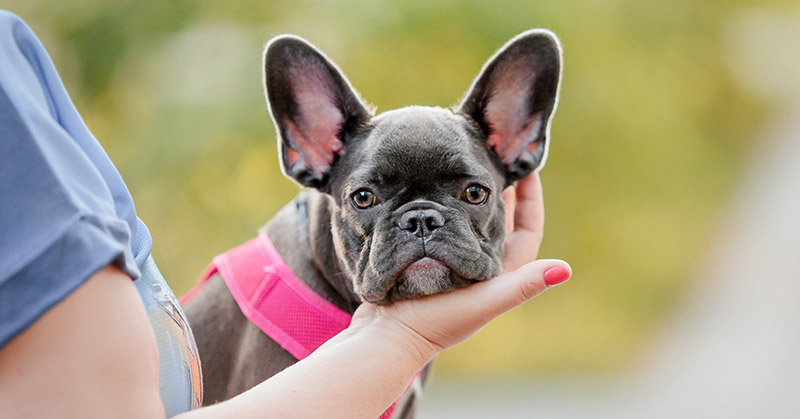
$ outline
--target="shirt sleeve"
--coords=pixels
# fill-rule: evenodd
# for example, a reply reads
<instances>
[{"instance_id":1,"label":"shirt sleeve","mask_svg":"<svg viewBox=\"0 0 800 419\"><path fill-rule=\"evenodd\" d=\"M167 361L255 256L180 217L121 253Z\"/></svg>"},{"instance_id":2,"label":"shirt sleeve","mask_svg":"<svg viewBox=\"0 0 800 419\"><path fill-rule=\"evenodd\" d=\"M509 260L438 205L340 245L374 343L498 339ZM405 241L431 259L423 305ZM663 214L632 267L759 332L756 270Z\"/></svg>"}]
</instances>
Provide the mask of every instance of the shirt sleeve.
<instances>
[{"instance_id":1,"label":"shirt sleeve","mask_svg":"<svg viewBox=\"0 0 800 419\"><path fill-rule=\"evenodd\" d=\"M113 262L134 279L140 277L137 261L146 259L150 252L151 243L149 233L136 215L129 192L104 150L88 130L70 100L47 53L28 26L16 15L0 10L0 348L103 267Z\"/></svg>"}]
</instances>

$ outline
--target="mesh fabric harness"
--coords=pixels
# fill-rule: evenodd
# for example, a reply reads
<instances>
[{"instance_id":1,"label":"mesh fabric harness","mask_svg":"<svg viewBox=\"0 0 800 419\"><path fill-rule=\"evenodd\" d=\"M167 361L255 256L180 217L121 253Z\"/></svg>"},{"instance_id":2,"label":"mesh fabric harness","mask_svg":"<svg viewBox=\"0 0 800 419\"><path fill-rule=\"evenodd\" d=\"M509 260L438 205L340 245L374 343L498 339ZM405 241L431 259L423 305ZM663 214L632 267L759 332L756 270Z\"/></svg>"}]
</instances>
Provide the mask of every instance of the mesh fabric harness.
<instances>
[{"instance_id":1,"label":"mesh fabric harness","mask_svg":"<svg viewBox=\"0 0 800 419\"><path fill-rule=\"evenodd\" d=\"M299 360L303 359L350 324L351 316L316 293L296 276L285 263L266 234L261 232L258 237L215 257L202 276L200 282L181 299L181 304L185 304L195 296L215 273L220 273L244 315L263 332ZM397 405L397 401L381 415L380 419L390 418Z\"/></svg>"}]
</instances>

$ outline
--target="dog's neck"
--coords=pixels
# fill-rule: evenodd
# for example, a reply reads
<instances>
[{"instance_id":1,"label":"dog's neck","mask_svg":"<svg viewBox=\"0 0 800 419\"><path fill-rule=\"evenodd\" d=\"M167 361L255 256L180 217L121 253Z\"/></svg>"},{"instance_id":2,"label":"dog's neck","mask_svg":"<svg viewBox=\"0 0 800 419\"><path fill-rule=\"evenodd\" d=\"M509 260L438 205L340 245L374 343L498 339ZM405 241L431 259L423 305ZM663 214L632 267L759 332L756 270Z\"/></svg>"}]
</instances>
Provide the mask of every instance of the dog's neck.
<instances>
[{"instance_id":1,"label":"dog's neck","mask_svg":"<svg viewBox=\"0 0 800 419\"><path fill-rule=\"evenodd\" d=\"M265 227L267 233L286 264L297 276L317 293L351 314L360 303L360 299L353 293L349 278L338 268L331 233L331 216L329 200L319 192L307 189L278 212Z\"/></svg>"}]
</instances>

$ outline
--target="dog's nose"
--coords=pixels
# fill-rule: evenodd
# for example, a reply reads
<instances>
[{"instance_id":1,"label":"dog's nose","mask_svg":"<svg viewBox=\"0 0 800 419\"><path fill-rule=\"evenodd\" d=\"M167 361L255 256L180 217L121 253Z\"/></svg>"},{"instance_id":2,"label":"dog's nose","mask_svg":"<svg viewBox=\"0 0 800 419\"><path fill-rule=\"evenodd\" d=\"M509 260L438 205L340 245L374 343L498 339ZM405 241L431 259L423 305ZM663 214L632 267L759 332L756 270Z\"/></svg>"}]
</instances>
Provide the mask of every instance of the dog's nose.
<instances>
[{"instance_id":1,"label":"dog's nose","mask_svg":"<svg viewBox=\"0 0 800 419\"><path fill-rule=\"evenodd\" d=\"M402 229L412 233L421 237L426 237L430 235L436 230L445 224L445 219L438 211L431 209L418 209L408 211L401 216L398 222L398 226Z\"/></svg>"}]
</instances>

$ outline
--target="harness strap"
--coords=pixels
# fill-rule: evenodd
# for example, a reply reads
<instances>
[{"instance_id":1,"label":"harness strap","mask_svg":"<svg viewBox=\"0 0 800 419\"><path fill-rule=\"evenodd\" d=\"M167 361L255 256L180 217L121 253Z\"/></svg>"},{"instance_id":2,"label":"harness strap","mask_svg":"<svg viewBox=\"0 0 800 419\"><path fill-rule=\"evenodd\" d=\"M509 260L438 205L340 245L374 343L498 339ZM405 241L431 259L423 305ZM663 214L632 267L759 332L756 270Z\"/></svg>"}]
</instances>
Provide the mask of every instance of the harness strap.
<instances>
[{"instance_id":1,"label":"harness strap","mask_svg":"<svg viewBox=\"0 0 800 419\"><path fill-rule=\"evenodd\" d=\"M180 299L180 303L184 305L195 296L215 273L220 273L243 314L263 332L299 360L306 357L328 340L349 326L352 316L323 298L297 277L285 263L266 234L262 232L259 236L245 243L215 257L203 274L198 284ZM378 418L389 419L397 406L397 401Z\"/></svg>"},{"instance_id":2,"label":"harness strap","mask_svg":"<svg viewBox=\"0 0 800 419\"><path fill-rule=\"evenodd\" d=\"M265 233L261 233L258 237L214 258L213 262L222 276L245 316L285 349L298 359L303 359L329 339L343 330L350 324L351 316L320 296L298 278L294 274L284 262Z\"/></svg>"}]
</instances>

